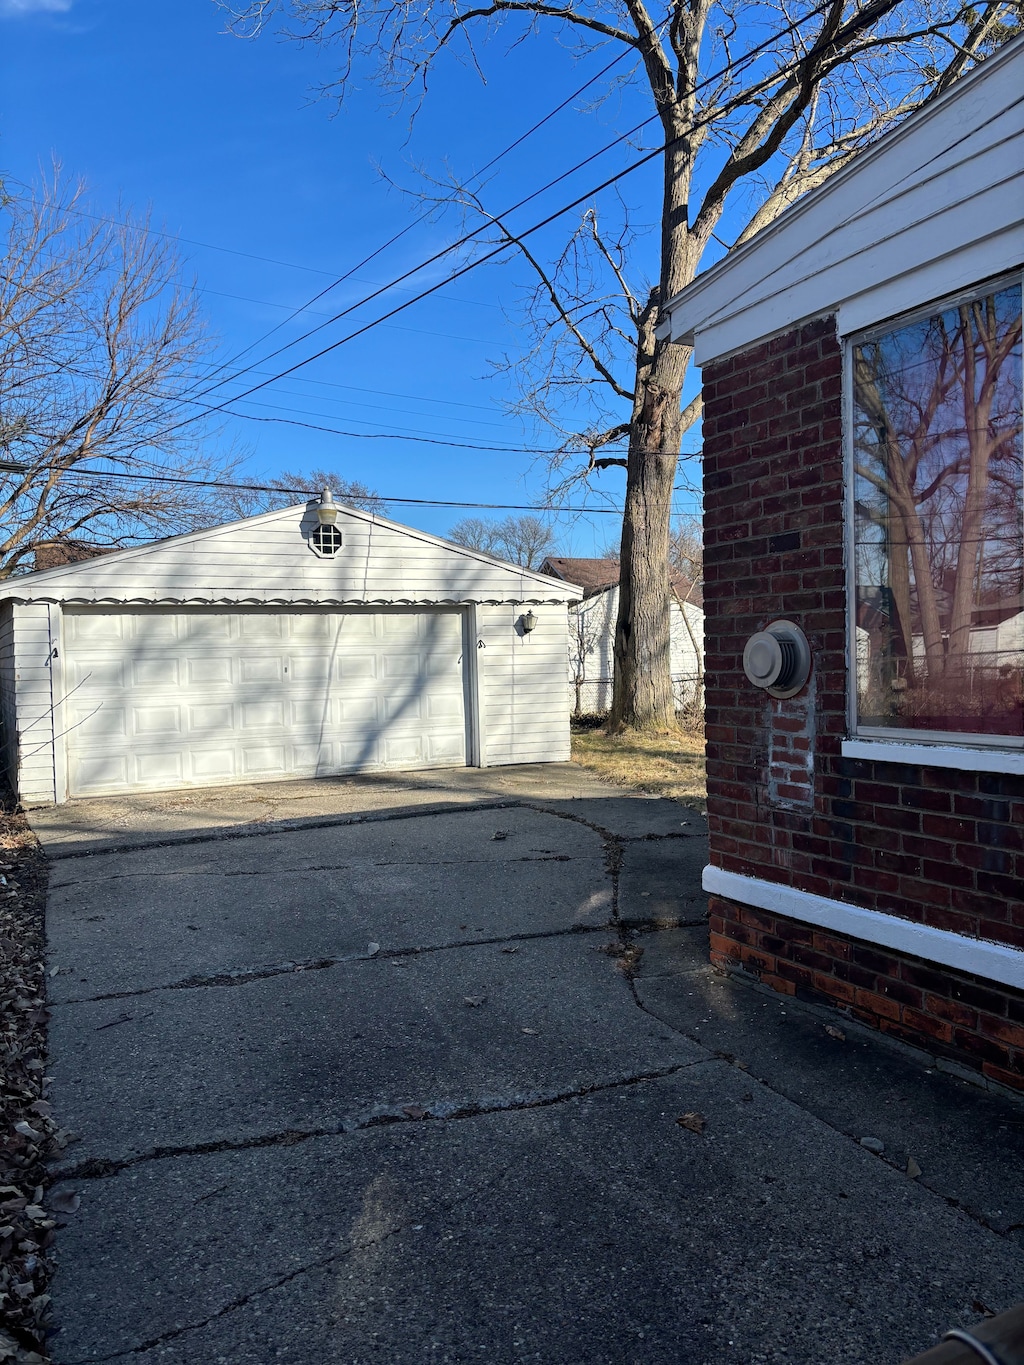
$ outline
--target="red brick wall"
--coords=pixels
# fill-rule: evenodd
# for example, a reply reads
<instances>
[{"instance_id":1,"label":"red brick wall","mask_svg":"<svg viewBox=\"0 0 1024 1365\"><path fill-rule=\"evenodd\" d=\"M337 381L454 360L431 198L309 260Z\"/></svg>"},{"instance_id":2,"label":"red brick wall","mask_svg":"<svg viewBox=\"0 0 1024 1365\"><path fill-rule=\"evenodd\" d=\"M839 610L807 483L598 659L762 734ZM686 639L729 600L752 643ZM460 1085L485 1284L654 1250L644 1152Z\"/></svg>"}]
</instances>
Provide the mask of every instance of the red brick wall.
<instances>
[{"instance_id":1,"label":"red brick wall","mask_svg":"<svg viewBox=\"0 0 1024 1365\"><path fill-rule=\"evenodd\" d=\"M1024 782L1020 777L842 758L839 745L847 733L846 606L843 535L844 502L841 411L842 357L832 319L821 319L704 370L705 567L708 795L712 864L933 926L1024 947ZM994 992L1002 1003L958 1023L947 1014L955 997L932 981L926 996L947 1006L934 1012L903 974L924 966L871 950L891 991L848 980L851 957L814 947L810 930L787 920L761 927L737 918L736 907L717 927L715 954L751 966L767 945L745 935L764 932L776 945L762 971L772 982L844 1004L892 1032L932 1045L937 1040L967 1064L1024 1076L1020 1031L1024 995L1004 990ZM807 688L791 700L774 700L748 683L741 667L744 642L776 617L794 619L810 641L815 666ZM1011 1020L1019 1032L1004 1047L978 1020ZM869 1006L867 995L878 996L885 1008Z\"/></svg>"}]
</instances>

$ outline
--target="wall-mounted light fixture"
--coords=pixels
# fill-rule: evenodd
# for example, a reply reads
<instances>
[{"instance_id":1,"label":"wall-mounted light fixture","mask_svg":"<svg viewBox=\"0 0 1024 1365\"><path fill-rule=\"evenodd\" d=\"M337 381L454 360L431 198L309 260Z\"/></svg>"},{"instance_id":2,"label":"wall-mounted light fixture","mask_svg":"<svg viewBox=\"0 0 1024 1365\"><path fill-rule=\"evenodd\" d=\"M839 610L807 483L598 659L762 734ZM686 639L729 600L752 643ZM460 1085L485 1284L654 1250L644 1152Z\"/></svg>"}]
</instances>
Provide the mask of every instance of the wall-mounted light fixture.
<instances>
[{"instance_id":1,"label":"wall-mounted light fixture","mask_svg":"<svg viewBox=\"0 0 1024 1365\"><path fill-rule=\"evenodd\" d=\"M330 489L325 486L316 508L317 524L309 539L310 546L319 557L332 557L338 553L343 543L342 533L335 524L338 517L338 509Z\"/></svg>"},{"instance_id":2,"label":"wall-mounted light fixture","mask_svg":"<svg viewBox=\"0 0 1024 1365\"><path fill-rule=\"evenodd\" d=\"M519 623L524 634L528 634L534 630L538 623L538 619L531 609L519 617Z\"/></svg>"}]
</instances>

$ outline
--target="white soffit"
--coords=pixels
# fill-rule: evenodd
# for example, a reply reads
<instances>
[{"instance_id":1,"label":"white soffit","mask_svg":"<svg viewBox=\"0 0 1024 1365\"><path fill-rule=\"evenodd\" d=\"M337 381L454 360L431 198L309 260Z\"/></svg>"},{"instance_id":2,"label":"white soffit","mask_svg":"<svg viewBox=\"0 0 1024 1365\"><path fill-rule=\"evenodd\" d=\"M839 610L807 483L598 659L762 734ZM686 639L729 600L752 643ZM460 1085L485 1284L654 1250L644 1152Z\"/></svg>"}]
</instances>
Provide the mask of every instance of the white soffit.
<instances>
[{"instance_id":1,"label":"white soffit","mask_svg":"<svg viewBox=\"0 0 1024 1365\"><path fill-rule=\"evenodd\" d=\"M742 350L809 319L838 312L841 332L867 326L950 292L1011 269L1024 262L1024 38L1018 38L886 136L670 301L659 333L695 347L699 365Z\"/></svg>"}]
</instances>

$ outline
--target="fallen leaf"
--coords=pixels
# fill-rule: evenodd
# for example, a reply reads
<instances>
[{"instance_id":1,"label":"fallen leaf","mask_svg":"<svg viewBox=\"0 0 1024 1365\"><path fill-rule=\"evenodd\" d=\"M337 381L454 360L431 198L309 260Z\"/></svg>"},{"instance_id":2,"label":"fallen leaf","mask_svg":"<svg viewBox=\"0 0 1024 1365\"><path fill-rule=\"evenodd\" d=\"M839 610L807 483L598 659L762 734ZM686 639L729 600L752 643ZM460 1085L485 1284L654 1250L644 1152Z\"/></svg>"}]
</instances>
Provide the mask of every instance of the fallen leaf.
<instances>
[{"instance_id":1,"label":"fallen leaf","mask_svg":"<svg viewBox=\"0 0 1024 1365\"><path fill-rule=\"evenodd\" d=\"M409 1104L402 1107L402 1112L412 1119L420 1120L426 1118L428 1114L428 1110L417 1104Z\"/></svg>"},{"instance_id":2,"label":"fallen leaf","mask_svg":"<svg viewBox=\"0 0 1024 1365\"><path fill-rule=\"evenodd\" d=\"M40 1140L41 1134L25 1121L21 1121L14 1125L14 1131L34 1141Z\"/></svg>"},{"instance_id":3,"label":"fallen leaf","mask_svg":"<svg viewBox=\"0 0 1024 1365\"><path fill-rule=\"evenodd\" d=\"M528 1035L538 1035L538 1030L531 1028L527 1027L523 1027L521 1030L522 1033Z\"/></svg>"},{"instance_id":4,"label":"fallen leaf","mask_svg":"<svg viewBox=\"0 0 1024 1365\"><path fill-rule=\"evenodd\" d=\"M846 1036L843 1030L833 1024L827 1024L824 1029L827 1035L840 1041L846 1041Z\"/></svg>"},{"instance_id":5,"label":"fallen leaf","mask_svg":"<svg viewBox=\"0 0 1024 1365\"><path fill-rule=\"evenodd\" d=\"M379 953L380 949L379 943L373 942L369 942L367 946L366 953L367 957L372 957Z\"/></svg>"},{"instance_id":6,"label":"fallen leaf","mask_svg":"<svg viewBox=\"0 0 1024 1365\"><path fill-rule=\"evenodd\" d=\"M916 1160L911 1155L907 1160L906 1173L910 1179L917 1179L922 1173L922 1169Z\"/></svg>"},{"instance_id":7,"label":"fallen leaf","mask_svg":"<svg viewBox=\"0 0 1024 1365\"><path fill-rule=\"evenodd\" d=\"M59 972L60 969L59 966L55 966L50 969L49 974L51 978L56 976Z\"/></svg>"},{"instance_id":8,"label":"fallen leaf","mask_svg":"<svg viewBox=\"0 0 1024 1365\"><path fill-rule=\"evenodd\" d=\"M504 947L500 950L502 953L509 954L513 954L519 951L520 945L517 944L512 946Z\"/></svg>"},{"instance_id":9,"label":"fallen leaf","mask_svg":"<svg viewBox=\"0 0 1024 1365\"><path fill-rule=\"evenodd\" d=\"M468 1007L480 1007L486 1002L486 996L480 995L482 996L470 996L464 997L464 1005Z\"/></svg>"},{"instance_id":10,"label":"fallen leaf","mask_svg":"<svg viewBox=\"0 0 1024 1365\"><path fill-rule=\"evenodd\" d=\"M81 1204L80 1196L72 1191L60 1190L51 1195L48 1202L51 1209L57 1213L70 1214L77 1212Z\"/></svg>"},{"instance_id":11,"label":"fallen leaf","mask_svg":"<svg viewBox=\"0 0 1024 1365\"><path fill-rule=\"evenodd\" d=\"M686 1129L699 1135L703 1133L706 1122L704 1116L696 1112L687 1112L678 1118L676 1121L678 1125Z\"/></svg>"},{"instance_id":12,"label":"fallen leaf","mask_svg":"<svg viewBox=\"0 0 1024 1365\"><path fill-rule=\"evenodd\" d=\"M504 830L497 830L492 836L492 841L500 841L508 838L508 831Z\"/></svg>"}]
</instances>

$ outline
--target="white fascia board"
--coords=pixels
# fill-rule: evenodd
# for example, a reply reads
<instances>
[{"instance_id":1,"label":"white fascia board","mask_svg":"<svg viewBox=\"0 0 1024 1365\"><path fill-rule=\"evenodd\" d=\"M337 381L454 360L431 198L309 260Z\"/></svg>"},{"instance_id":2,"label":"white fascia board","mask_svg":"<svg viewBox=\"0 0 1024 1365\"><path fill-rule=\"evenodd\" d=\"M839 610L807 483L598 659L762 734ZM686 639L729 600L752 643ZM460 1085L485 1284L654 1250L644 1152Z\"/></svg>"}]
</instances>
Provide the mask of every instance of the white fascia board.
<instances>
[{"instance_id":1,"label":"white fascia board","mask_svg":"<svg viewBox=\"0 0 1024 1365\"><path fill-rule=\"evenodd\" d=\"M783 297L776 308L777 324L742 327L747 336L726 346L719 342L701 344L700 335L733 311L744 313L744 301L757 286L777 272L779 253L785 251L784 238L797 239L808 215L819 215L833 226L830 235L811 232L807 247L840 238L857 216L857 191L851 184L862 177L869 184L873 165L881 158L890 158L908 137L927 141L926 127L937 118L945 118L949 106L961 101L991 119L991 92L976 89L979 82L998 84L1003 67L1019 62L1024 54L1024 38L1017 38L956 83L939 98L921 108L816 189L809 192L746 243L732 251L665 304L658 333L680 343L697 346L705 361L737 351L808 319L830 313L843 299L835 299L831 307L819 299L817 305L786 317L785 296L791 285L783 281ZM893 181L888 190L896 200L901 196L902 171L895 165L887 178ZM908 191L915 189L919 173L911 167L906 176ZM941 152L929 178L942 180ZM969 125L973 120L963 110L960 121ZM812 277L818 274L826 262L816 262ZM1006 77L1013 86L1015 72ZM828 200L840 201L830 209ZM849 200L849 212L841 209ZM1016 107L1012 101L1005 112Z\"/></svg>"},{"instance_id":2,"label":"white fascia board","mask_svg":"<svg viewBox=\"0 0 1024 1365\"><path fill-rule=\"evenodd\" d=\"M705 891L749 906L879 946L1020 990L1024 989L1024 951L1005 945L915 923L881 911L870 910L765 880L727 871L709 864L704 870L701 882Z\"/></svg>"}]
</instances>

